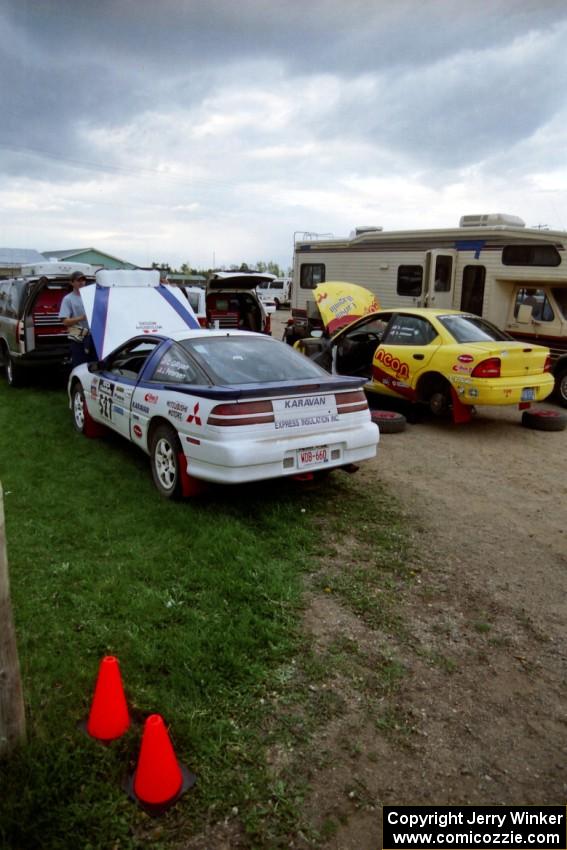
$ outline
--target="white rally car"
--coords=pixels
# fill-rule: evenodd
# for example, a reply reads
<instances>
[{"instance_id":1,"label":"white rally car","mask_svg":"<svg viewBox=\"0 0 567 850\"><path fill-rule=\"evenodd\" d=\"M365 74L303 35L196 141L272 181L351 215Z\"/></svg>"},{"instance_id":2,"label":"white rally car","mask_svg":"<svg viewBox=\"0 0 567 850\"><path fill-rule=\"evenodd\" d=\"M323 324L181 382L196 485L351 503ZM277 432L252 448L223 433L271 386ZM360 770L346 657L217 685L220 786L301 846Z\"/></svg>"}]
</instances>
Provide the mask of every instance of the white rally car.
<instances>
[{"instance_id":1,"label":"white rally car","mask_svg":"<svg viewBox=\"0 0 567 850\"><path fill-rule=\"evenodd\" d=\"M184 297L173 290L150 282L146 287L115 286L119 273L108 273L81 291L100 360L72 370L68 390L75 429L93 437L103 424L118 432L150 454L153 479L161 494L171 498L193 493L192 479L226 483L237 483L346 467L375 455L379 438L377 426L372 422L362 387L365 378L332 376L288 346L265 335L247 332L199 329Z\"/></svg>"}]
</instances>

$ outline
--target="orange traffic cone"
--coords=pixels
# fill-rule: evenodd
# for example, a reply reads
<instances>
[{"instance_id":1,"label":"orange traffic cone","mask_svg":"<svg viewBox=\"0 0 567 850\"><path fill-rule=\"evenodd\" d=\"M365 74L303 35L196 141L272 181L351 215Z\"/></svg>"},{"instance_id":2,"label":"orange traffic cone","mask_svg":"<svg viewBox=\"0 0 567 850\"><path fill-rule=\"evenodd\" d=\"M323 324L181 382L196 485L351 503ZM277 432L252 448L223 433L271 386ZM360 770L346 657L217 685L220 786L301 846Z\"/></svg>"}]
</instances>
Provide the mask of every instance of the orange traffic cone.
<instances>
[{"instance_id":1,"label":"orange traffic cone","mask_svg":"<svg viewBox=\"0 0 567 850\"><path fill-rule=\"evenodd\" d=\"M105 742L116 739L126 732L130 724L129 714L121 678L118 659L112 656L106 656L101 661L92 704L86 727L87 733L92 737Z\"/></svg>"},{"instance_id":2,"label":"orange traffic cone","mask_svg":"<svg viewBox=\"0 0 567 850\"><path fill-rule=\"evenodd\" d=\"M135 772L129 779L126 786L130 796L147 812L154 815L160 814L174 804L188 788L195 784L196 777L188 771L186 767L178 762L167 730L162 717L156 713L148 717L145 724L137 766Z\"/></svg>"}]
</instances>

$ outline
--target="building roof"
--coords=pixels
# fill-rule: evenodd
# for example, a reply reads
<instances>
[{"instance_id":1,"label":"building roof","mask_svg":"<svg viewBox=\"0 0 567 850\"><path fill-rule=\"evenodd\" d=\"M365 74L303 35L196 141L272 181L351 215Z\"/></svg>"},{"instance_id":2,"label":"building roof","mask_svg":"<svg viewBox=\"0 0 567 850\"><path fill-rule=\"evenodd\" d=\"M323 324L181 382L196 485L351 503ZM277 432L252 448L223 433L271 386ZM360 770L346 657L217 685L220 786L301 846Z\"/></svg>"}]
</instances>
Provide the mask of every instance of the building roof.
<instances>
[{"instance_id":1,"label":"building roof","mask_svg":"<svg viewBox=\"0 0 567 850\"><path fill-rule=\"evenodd\" d=\"M75 257L88 252L93 252L128 265L133 265L133 264L97 248L92 246L76 249L70 249L46 250L42 251L43 256L48 259L52 258L59 260L63 260Z\"/></svg>"},{"instance_id":2,"label":"building roof","mask_svg":"<svg viewBox=\"0 0 567 850\"><path fill-rule=\"evenodd\" d=\"M31 249L22 249L0 248L0 266L12 267L39 262L43 262L45 258L42 254L35 250Z\"/></svg>"}]
</instances>

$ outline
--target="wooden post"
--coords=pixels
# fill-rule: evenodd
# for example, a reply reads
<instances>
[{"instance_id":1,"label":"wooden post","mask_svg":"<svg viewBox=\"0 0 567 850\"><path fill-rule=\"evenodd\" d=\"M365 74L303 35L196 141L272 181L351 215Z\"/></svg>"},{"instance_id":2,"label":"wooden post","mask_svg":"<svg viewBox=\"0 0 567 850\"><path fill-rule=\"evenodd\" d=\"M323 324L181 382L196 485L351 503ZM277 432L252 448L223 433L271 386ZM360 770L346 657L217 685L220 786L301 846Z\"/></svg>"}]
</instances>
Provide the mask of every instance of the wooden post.
<instances>
[{"instance_id":1,"label":"wooden post","mask_svg":"<svg viewBox=\"0 0 567 850\"><path fill-rule=\"evenodd\" d=\"M11 752L17 745L25 740L25 715L22 686L10 594L2 486L0 485L0 758Z\"/></svg>"}]
</instances>

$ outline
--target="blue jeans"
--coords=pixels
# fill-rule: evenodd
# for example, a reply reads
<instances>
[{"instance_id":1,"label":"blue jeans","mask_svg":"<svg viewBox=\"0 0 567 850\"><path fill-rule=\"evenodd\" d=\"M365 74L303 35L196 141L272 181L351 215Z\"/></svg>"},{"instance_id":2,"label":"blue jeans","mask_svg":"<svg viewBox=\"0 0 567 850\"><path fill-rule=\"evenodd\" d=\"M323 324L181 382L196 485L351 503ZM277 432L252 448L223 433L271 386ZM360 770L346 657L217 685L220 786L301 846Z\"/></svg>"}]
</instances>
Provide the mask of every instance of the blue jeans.
<instances>
[{"instance_id":1,"label":"blue jeans","mask_svg":"<svg viewBox=\"0 0 567 850\"><path fill-rule=\"evenodd\" d=\"M82 364L94 361L97 357L92 338L89 333L83 340L79 340L69 339L72 368L74 368Z\"/></svg>"}]
</instances>

